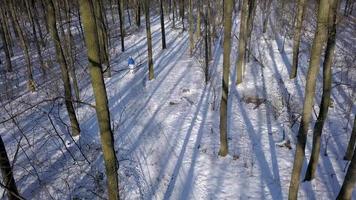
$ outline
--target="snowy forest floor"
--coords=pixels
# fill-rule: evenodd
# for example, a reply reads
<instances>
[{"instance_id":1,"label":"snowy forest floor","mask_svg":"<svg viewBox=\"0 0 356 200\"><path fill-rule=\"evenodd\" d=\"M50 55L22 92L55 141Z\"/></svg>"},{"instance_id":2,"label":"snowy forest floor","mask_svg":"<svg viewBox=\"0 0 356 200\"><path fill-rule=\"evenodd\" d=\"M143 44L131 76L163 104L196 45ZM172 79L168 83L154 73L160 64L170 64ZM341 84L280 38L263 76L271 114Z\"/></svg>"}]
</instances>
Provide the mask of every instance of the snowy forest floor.
<instances>
[{"instance_id":1,"label":"snowy forest floor","mask_svg":"<svg viewBox=\"0 0 356 200\"><path fill-rule=\"evenodd\" d=\"M166 20L167 50L161 50L161 37L159 17L155 15L152 19L155 80L148 81L146 58L146 35L144 27L130 30L126 40L126 51L121 53L117 36L111 46L111 61L113 76L106 79L106 83L119 163L120 188L123 199L286 199L293 162L297 130L299 125L297 121L303 105L305 80L308 64L310 44L302 44L300 65L297 78L293 80L289 79L291 56L291 42L288 38L282 51L283 36L276 33L276 25L270 20L267 34L256 34L252 39L253 54L256 58L247 63L243 85L235 86L235 64L238 42L235 36L232 46L231 75L228 111L229 136L229 155L223 158L217 155L219 148L219 106L221 91L222 57L222 36L216 38L213 58L210 64L210 82L205 84L202 58L198 56L190 57L188 32L183 32L179 29L172 29L171 21ZM82 131L79 138L71 138L68 133L67 118L64 105L59 101L37 102L60 93L61 82L57 79L58 71L54 71L46 84L40 84L37 93L26 93L23 81L16 86L22 95L4 106L1 115L5 119L28 107L33 108L0 126L0 132L3 137L11 159L17 154L14 166L15 179L22 195L29 199L105 199L106 187L98 127L94 109L86 105L77 105L77 112ZM334 103L324 128L321 153L316 179L311 182L302 182L299 194L300 199L334 199L340 189L345 173L346 162L342 159L351 130L351 114L356 112L354 106L356 79L355 68L346 71L341 67L335 67L332 96ZM87 58L83 54L78 65L83 66L79 71L82 101L94 104L92 90L85 67ZM338 40L337 54L344 55L344 51L354 52L355 34L355 18L351 27L344 29L338 37L349 35L349 41ZM320 75L317 85L317 96L314 108L317 114L321 94L322 78ZM129 71L126 64L128 56L133 56L138 65L134 72ZM306 151L306 159L310 156L312 132L310 130ZM233 33L238 35L238 20L234 20ZM291 141L291 149L282 145L287 139ZM13 59L17 63L24 62L21 55ZM336 66L341 66L343 62L337 55ZM200 46L195 54L202 54ZM260 27L256 26L256 32L261 32ZM303 176L307 162L304 162Z\"/></svg>"}]
</instances>

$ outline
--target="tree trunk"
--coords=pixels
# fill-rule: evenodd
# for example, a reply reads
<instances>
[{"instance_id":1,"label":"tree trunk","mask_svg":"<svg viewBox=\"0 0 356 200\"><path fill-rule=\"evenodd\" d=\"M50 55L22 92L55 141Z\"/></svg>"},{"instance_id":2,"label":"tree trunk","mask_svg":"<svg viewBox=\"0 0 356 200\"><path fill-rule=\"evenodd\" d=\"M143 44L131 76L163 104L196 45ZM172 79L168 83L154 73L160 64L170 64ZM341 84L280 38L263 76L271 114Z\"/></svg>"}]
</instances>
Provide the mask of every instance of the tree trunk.
<instances>
[{"instance_id":1,"label":"tree trunk","mask_svg":"<svg viewBox=\"0 0 356 200\"><path fill-rule=\"evenodd\" d=\"M162 49L166 49L166 42L165 31L164 16L163 4L163 0L160 0L160 16L161 26L162 42Z\"/></svg>"},{"instance_id":2,"label":"tree trunk","mask_svg":"<svg viewBox=\"0 0 356 200\"><path fill-rule=\"evenodd\" d=\"M267 29L267 27L269 16L271 12L270 6L271 7L272 0L265 0L267 1L263 1L263 16L262 14L263 18L262 17L263 25L263 33L266 33Z\"/></svg>"},{"instance_id":3,"label":"tree trunk","mask_svg":"<svg viewBox=\"0 0 356 200\"><path fill-rule=\"evenodd\" d=\"M300 42L302 34L302 24L304 16L305 4L306 6L305 0L298 0L297 16L296 17L295 23L295 27L293 39L293 51L292 64L290 78L292 79L296 77L297 73L298 64L299 54L299 50Z\"/></svg>"},{"instance_id":4,"label":"tree trunk","mask_svg":"<svg viewBox=\"0 0 356 200\"><path fill-rule=\"evenodd\" d=\"M224 0L224 6L226 12L224 16L224 37L223 46L224 50L223 59L223 67L222 90L222 94L220 106L220 146L219 155L223 157L228 154L227 127L227 108L229 89L230 56L231 50L231 41L232 19L232 14L233 0Z\"/></svg>"},{"instance_id":5,"label":"tree trunk","mask_svg":"<svg viewBox=\"0 0 356 200\"><path fill-rule=\"evenodd\" d=\"M136 0L136 7L137 5L136 12L136 23L137 27L140 27L141 25L141 5L140 0Z\"/></svg>"},{"instance_id":6,"label":"tree trunk","mask_svg":"<svg viewBox=\"0 0 356 200\"><path fill-rule=\"evenodd\" d=\"M173 1L173 6L172 15L173 15L172 19L173 21L172 22L172 26L174 30L175 26L175 18L176 4L176 0L171 0Z\"/></svg>"},{"instance_id":7,"label":"tree trunk","mask_svg":"<svg viewBox=\"0 0 356 200\"><path fill-rule=\"evenodd\" d=\"M16 200L20 199L19 193L17 189L17 188L13 175L12 167L11 167L9 159L7 155L7 152L3 141L1 135L0 136L0 164L1 172L3 180L3 184L6 186L7 194L9 200Z\"/></svg>"},{"instance_id":8,"label":"tree trunk","mask_svg":"<svg viewBox=\"0 0 356 200\"><path fill-rule=\"evenodd\" d=\"M250 61L251 45L251 41L254 24L254 20L256 11L256 0L249 0L249 8L247 24L248 31L247 34L247 44L245 48L245 55L247 59L247 63L248 62ZM247 47L250 50L246 51ZM243 70L243 74L244 72L246 70Z\"/></svg>"},{"instance_id":9,"label":"tree trunk","mask_svg":"<svg viewBox=\"0 0 356 200\"><path fill-rule=\"evenodd\" d=\"M80 134L80 129L78 121L75 112L72 101L71 85L69 77L68 68L68 67L60 40L58 32L56 25L56 15L54 5L52 1L53 0L48 0L47 3L47 20L50 33L55 46L56 54L57 59L60 66L63 84L64 84L64 91L65 103L71 124L72 132L72 136L76 136Z\"/></svg>"},{"instance_id":10,"label":"tree trunk","mask_svg":"<svg viewBox=\"0 0 356 200\"><path fill-rule=\"evenodd\" d=\"M145 16L146 24L147 42L148 59L149 73L149 80L155 79L154 78L154 72L152 47L152 40L150 22L150 0L144 0L145 4Z\"/></svg>"},{"instance_id":11,"label":"tree trunk","mask_svg":"<svg viewBox=\"0 0 356 200\"><path fill-rule=\"evenodd\" d=\"M245 67L245 54L247 39L248 19L249 1L251 0L243 0L241 15L240 30L239 37L238 56L236 68L237 72L236 71L237 75L236 84L238 84L242 83L244 67Z\"/></svg>"},{"instance_id":12,"label":"tree trunk","mask_svg":"<svg viewBox=\"0 0 356 200\"><path fill-rule=\"evenodd\" d=\"M193 25L194 27L193 18L193 13L192 13L193 11L192 0L189 0L189 38L190 50L190 54L191 58L193 56L194 42L193 33L194 29Z\"/></svg>"},{"instance_id":13,"label":"tree trunk","mask_svg":"<svg viewBox=\"0 0 356 200\"><path fill-rule=\"evenodd\" d=\"M310 159L306 173L305 178L306 181L311 181L315 177L315 173L317 168L320 151L321 140L321 136L323 128L327 115L330 104L330 100L332 79L332 66L333 60L336 41L336 24L337 10L338 0L330 0L329 27L329 31L328 38L324 60L323 67L323 90L322 97L319 114L316 122L314 128L313 141L311 158Z\"/></svg>"},{"instance_id":14,"label":"tree trunk","mask_svg":"<svg viewBox=\"0 0 356 200\"><path fill-rule=\"evenodd\" d=\"M305 97L302 116L301 122L298 133L298 142L297 142L292 174L289 190L289 199L293 200L297 200L298 191L300 180L300 175L305 154L305 148L309 124L311 120L312 114L312 109L314 102L314 98L316 82L320 66L320 57L322 52L322 48L325 42L327 34L328 21L329 9L329 0L320 0L317 23L317 27L312 46L310 60L309 68L306 81Z\"/></svg>"},{"instance_id":15,"label":"tree trunk","mask_svg":"<svg viewBox=\"0 0 356 200\"><path fill-rule=\"evenodd\" d=\"M197 23L196 21L197 25L197 28L195 33L195 37L196 41L198 41L200 37L201 33L201 6L202 6L200 2L200 0L197 0ZM208 4L210 3L208 2L207 2Z\"/></svg>"},{"instance_id":16,"label":"tree trunk","mask_svg":"<svg viewBox=\"0 0 356 200\"><path fill-rule=\"evenodd\" d=\"M76 72L74 64L74 60L72 48L73 48L73 37L71 31L71 16L70 14L71 12L68 0L65 0L65 4L67 27L66 41L67 45L68 49L67 47L69 66L69 70L73 85L73 87L77 101L80 101L80 92L77 79Z\"/></svg>"},{"instance_id":17,"label":"tree trunk","mask_svg":"<svg viewBox=\"0 0 356 200\"><path fill-rule=\"evenodd\" d=\"M124 40L125 34L125 29L124 31L125 24L123 15L124 15L122 8L123 6L121 0L118 0L118 11L119 15L120 29L121 46L121 51L124 52L125 50Z\"/></svg>"},{"instance_id":18,"label":"tree trunk","mask_svg":"<svg viewBox=\"0 0 356 200\"><path fill-rule=\"evenodd\" d=\"M15 27L14 28L16 31L19 37L20 42L23 52L25 56L26 64L27 68L28 84L28 89L32 92L34 92L36 89L35 82L33 78L33 71L30 58L28 45L27 44L25 40L24 34L20 26L20 25L19 21L16 15L15 9L13 3L15 2L10 1L9 4L10 9L13 21Z\"/></svg>"},{"instance_id":19,"label":"tree trunk","mask_svg":"<svg viewBox=\"0 0 356 200\"><path fill-rule=\"evenodd\" d=\"M346 160L350 161L352 157L353 151L355 147L356 139L356 114L355 116L354 123L350 139L348 144L346 154L345 152L344 160Z\"/></svg>"},{"instance_id":20,"label":"tree trunk","mask_svg":"<svg viewBox=\"0 0 356 200\"><path fill-rule=\"evenodd\" d=\"M33 6L28 4L32 2L26 1L25 0L25 4L27 12L28 18L29 18L32 29L32 31L34 38L35 45L37 53L41 68L43 76L44 75L46 75L46 68L44 63L43 60L42 52L40 43L39 42L37 35L37 33L35 25L33 10L32 11Z\"/></svg>"},{"instance_id":21,"label":"tree trunk","mask_svg":"<svg viewBox=\"0 0 356 200\"><path fill-rule=\"evenodd\" d=\"M209 38L208 31L208 16L207 11L206 11L204 19L205 29L205 35L204 39L205 47L205 83L208 84L209 78L209 46L208 42ZM198 15L200 15L199 13Z\"/></svg>"},{"instance_id":22,"label":"tree trunk","mask_svg":"<svg viewBox=\"0 0 356 200\"><path fill-rule=\"evenodd\" d=\"M9 50L9 46L5 37L5 32L3 26L3 20L0 15L0 38L3 42L4 47L3 47L5 54L6 65L6 69L8 72L12 72L13 70L12 64L11 61L11 56Z\"/></svg>"},{"instance_id":23,"label":"tree trunk","mask_svg":"<svg viewBox=\"0 0 356 200\"><path fill-rule=\"evenodd\" d=\"M103 63L105 67L104 71L108 73L106 74L110 77L111 75L109 61L108 44L108 40L106 27L103 14L104 16L105 14L103 13L105 13L103 9L100 1L93 1L95 15L97 28L98 32L99 45L100 51L102 65Z\"/></svg>"},{"instance_id":24,"label":"tree trunk","mask_svg":"<svg viewBox=\"0 0 356 200\"><path fill-rule=\"evenodd\" d=\"M354 149L354 150L351 162L349 166L346 174L340 191L336 199L339 200L351 200L352 198L352 194L354 187L355 189L356 177L356 149ZM354 124L353 131L356 129L355 126L355 122Z\"/></svg>"},{"instance_id":25,"label":"tree trunk","mask_svg":"<svg viewBox=\"0 0 356 200\"><path fill-rule=\"evenodd\" d=\"M7 15L5 14L5 10L3 10L0 6L0 18L4 19L2 20L2 24L0 24L2 26L6 42L7 42L8 50L10 54L11 58L14 55L12 47L13 47L13 43L9 28L8 23Z\"/></svg>"},{"instance_id":26,"label":"tree trunk","mask_svg":"<svg viewBox=\"0 0 356 200\"><path fill-rule=\"evenodd\" d=\"M119 200L119 195L118 174L117 172L118 168L118 164L116 158L114 144L114 139L113 134L111 129L109 108L105 84L102 72L102 67L100 57L100 52L99 45L97 28L94 14L94 10L93 5L91 0L80 0L80 13L82 17L84 29L84 34L85 42L87 47L87 51L89 63L89 69L90 73L91 81L93 88L96 105L96 112L99 125L102 148L106 171L108 188L108 193L109 200Z\"/></svg>"}]
</instances>

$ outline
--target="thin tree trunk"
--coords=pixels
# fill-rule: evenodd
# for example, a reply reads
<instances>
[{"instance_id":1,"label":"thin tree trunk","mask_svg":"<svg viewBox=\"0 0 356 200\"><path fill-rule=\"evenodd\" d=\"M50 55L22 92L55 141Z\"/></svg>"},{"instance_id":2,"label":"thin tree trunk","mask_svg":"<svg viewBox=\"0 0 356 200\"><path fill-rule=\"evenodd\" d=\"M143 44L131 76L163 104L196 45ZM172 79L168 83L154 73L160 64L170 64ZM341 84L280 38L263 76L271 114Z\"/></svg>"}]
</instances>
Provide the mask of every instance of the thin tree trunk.
<instances>
[{"instance_id":1,"label":"thin tree trunk","mask_svg":"<svg viewBox=\"0 0 356 200\"><path fill-rule=\"evenodd\" d=\"M356 139L356 114L355 116L354 123L350 139L348 144L346 154L345 152L344 160L346 160L350 161L352 157L353 151L355 147Z\"/></svg>"},{"instance_id":2,"label":"thin tree trunk","mask_svg":"<svg viewBox=\"0 0 356 200\"><path fill-rule=\"evenodd\" d=\"M34 19L34 21L38 31L41 43L41 46L44 47L45 45L44 38L41 26L40 27L39 17L35 17L33 13L32 14L32 15ZM31 4L32 8L33 11L37 12L36 4L35 0L31 0Z\"/></svg>"},{"instance_id":3,"label":"thin tree trunk","mask_svg":"<svg viewBox=\"0 0 356 200\"><path fill-rule=\"evenodd\" d=\"M194 27L193 18L193 13L192 13L193 11L192 0L189 0L189 38L190 50L190 54L191 58L193 56L194 42L193 33L194 29L193 25Z\"/></svg>"},{"instance_id":4,"label":"thin tree trunk","mask_svg":"<svg viewBox=\"0 0 356 200\"><path fill-rule=\"evenodd\" d=\"M204 19L205 29L205 35L204 39L205 45L205 83L208 84L209 78L209 46L208 37L209 39L208 30L208 15L206 10ZM198 15L200 15L199 13Z\"/></svg>"},{"instance_id":5,"label":"thin tree trunk","mask_svg":"<svg viewBox=\"0 0 356 200\"><path fill-rule=\"evenodd\" d=\"M171 0L173 1L173 5L172 16L173 14L172 20L173 18L172 24L173 30L175 27L175 18L176 4L176 0Z\"/></svg>"},{"instance_id":6,"label":"thin tree trunk","mask_svg":"<svg viewBox=\"0 0 356 200\"><path fill-rule=\"evenodd\" d=\"M351 200L352 198L352 194L354 187L355 189L356 177L356 149L355 147L353 154L351 162L349 166L346 174L340 191L336 199L339 200ZM354 123L353 131L355 131L356 127L356 123Z\"/></svg>"},{"instance_id":7,"label":"thin tree trunk","mask_svg":"<svg viewBox=\"0 0 356 200\"><path fill-rule=\"evenodd\" d=\"M9 28L8 23L7 15L5 14L5 10L2 10L4 9L0 7L0 18L4 19L2 20L2 24L0 24L2 26L4 33L5 39L7 43L9 52L11 57L14 55L12 47L13 47L13 43Z\"/></svg>"},{"instance_id":8,"label":"thin tree trunk","mask_svg":"<svg viewBox=\"0 0 356 200\"><path fill-rule=\"evenodd\" d=\"M154 70L153 61L152 44L152 40L150 22L150 0L144 0L145 2L145 14L146 24L147 42L148 59L149 75L149 80L155 79L154 78Z\"/></svg>"},{"instance_id":9,"label":"thin tree trunk","mask_svg":"<svg viewBox=\"0 0 356 200\"><path fill-rule=\"evenodd\" d=\"M47 3L47 20L50 33L55 47L57 59L60 66L63 84L64 84L64 91L65 103L71 124L72 132L72 136L76 136L80 134L80 129L78 121L75 112L72 101L72 97L70 80L68 71L68 67L63 50L61 44L58 32L56 25L56 17L55 8L53 3L52 0L48 0Z\"/></svg>"},{"instance_id":10,"label":"thin tree trunk","mask_svg":"<svg viewBox=\"0 0 356 200\"><path fill-rule=\"evenodd\" d=\"M122 8L123 6L121 0L118 0L118 9L120 25L120 30L121 46L121 51L124 52L125 50L124 40L125 34L125 29L124 31L125 24L123 15L124 15Z\"/></svg>"},{"instance_id":11,"label":"thin tree trunk","mask_svg":"<svg viewBox=\"0 0 356 200\"><path fill-rule=\"evenodd\" d=\"M314 128L313 141L311 158L310 159L306 173L305 178L306 181L311 181L315 177L315 173L317 168L320 151L321 140L321 136L324 124L327 117L328 110L330 105L330 101L332 78L332 66L333 60L336 41L336 24L337 10L338 0L330 0L329 27L329 32L323 66L323 90L322 97L319 114L316 122Z\"/></svg>"},{"instance_id":12,"label":"thin tree trunk","mask_svg":"<svg viewBox=\"0 0 356 200\"><path fill-rule=\"evenodd\" d=\"M304 16L305 4L306 6L305 0L298 0L297 16L296 17L295 23L295 27L293 39L293 51L292 64L290 78L292 79L296 77L297 73L298 64L299 54L299 50L300 42L302 34L302 25Z\"/></svg>"},{"instance_id":13,"label":"thin tree trunk","mask_svg":"<svg viewBox=\"0 0 356 200\"><path fill-rule=\"evenodd\" d=\"M197 25L197 28L195 33L195 37L196 41L198 41L200 37L201 33L201 6L202 6L200 2L200 0L197 0L197 23L196 21ZM210 3L208 2L207 2L208 4Z\"/></svg>"},{"instance_id":14,"label":"thin tree trunk","mask_svg":"<svg viewBox=\"0 0 356 200\"><path fill-rule=\"evenodd\" d=\"M2 138L0 134L0 165L3 182L3 183L7 188L7 195L9 200L16 200L20 199L19 197L19 193L13 176L13 172L12 168L10 164L9 158L8 158L6 149Z\"/></svg>"},{"instance_id":15,"label":"thin tree trunk","mask_svg":"<svg viewBox=\"0 0 356 200\"><path fill-rule=\"evenodd\" d=\"M28 89L32 92L34 92L36 89L35 82L33 76L33 71L32 67L29 53L29 49L24 37L24 34L20 26L19 20L18 19L16 15L15 9L13 3L15 2L10 1L9 4L10 9L13 21L15 27L14 28L16 31L19 37L17 38L19 38L22 49L25 56L26 64L27 68L28 84Z\"/></svg>"},{"instance_id":16,"label":"thin tree trunk","mask_svg":"<svg viewBox=\"0 0 356 200\"><path fill-rule=\"evenodd\" d=\"M136 7L137 5L136 12L136 23L137 27L140 27L141 25L141 5L140 0L136 0Z\"/></svg>"},{"instance_id":17,"label":"thin tree trunk","mask_svg":"<svg viewBox=\"0 0 356 200\"><path fill-rule=\"evenodd\" d=\"M69 70L73 85L73 87L77 101L80 101L80 92L77 79L76 72L74 64L73 49L72 51L73 45L73 37L71 31L71 12L68 0L65 0L66 14L67 27L66 42L68 47L67 50L69 65Z\"/></svg>"},{"instance_id":18,"label":"thin tree trunk","mask_svg":"<svg viewBox=\"0 0 356 200\"><path fill-rule=\"evenodd\" d=\"M225 0L224 3L225 10L226 12L224 16L224 37L223 46L224 50L223 59L223 68L222 89L222 93L220 107L220 146L219 155L223 157L228 154L227 127L227 109L229 89L230 56L231 50L231 41L232 19L232 14L233 0Z\"/></svg>"},{"instance_id":19,"label":"thin tree trunk","mask_svg":"<svg viewBox=\"0 0 356 200\"><path fill-rule=\"evenodd\" d=\"M129 6L128 8L129 2L126 2L126 13L127 11L129 25L131 26L131 20Z\"/></svg>"},{"instance_id":20,"label":"thin tree trunk","mask_svg":"<svg viewBox=\"0 0 356 200\"><path fill-rule=\"evenodd\" d=\"M236 65L237 75L236 84L238 84L242 83L244 67L245 67L245 54L247 39L248 19L249 1L251 0L243 0L241 15L240 30L239 37L238 54L237 58L238 57Z\"/></svg>"},{"instance_id":21,"label":"thin tree trunk","mask_svg":"<svg viewBox=\"0 0 356 200\"><path fill-rule=\"evenodd\" d=\"M100 1L93 1L94 6L94 10L96 19L96 23L98 32L99 40L99 46L101 54L101 60L105 67L104 72L105 70L110 78L111 75L109 61L108 49L107 46L108 46L107 39L107 33L103 15L104 11L103 12L102 7Z\"/></svg>"},{"instance_id":22,"label":"thin tree trunk","mask_svg":"<svg viewBox=\"0 0 356 200\"><path fill-rule=\"evenodd\" d=\"M305 90L305 97L302 116L301 122L298 133L298 142L297 142L292 174L289 190L289 200L296 200L297 198L300 180L300 175L305 155L305 148L308 130L312 115L312 109L314 102L314 98L316 82L320 66L320 57L322 52L322 48L325 42L327 34L328 21L329 9L329 0L320 0L317 23L317 28L315 34L311 51L310 61Z\"/></svg>"},{"instance_id":23,"label":"thin tree trunk","mask_svg":"<svg viewBox=\"0 0 356 200\"><path fill-rule=\"evenodd\" d=\"M91 81L93 88L96 105L96 112L99 125L101 141L106 170L108 189L108 193L109 200L116 200L120 199L119 197L118 172L117 174L118 165L115 153L114 143L114 139L113 134L111 129L109 108L105 84L102 72L102 67L100 57L100 51L99 47L98 34L92 1L90 0L80 0L80 13L82 17L83 21L84 28L85 42L87 47L87 51L89 63L89 69L90 73Z\"/></svg>"},{"instance_id":24,"label":"thin tree trunk","mask_svg":"<svg viewBox=\"0 0 356 200\"><path fill-rule=\"evenodd\" d=\"M161 26L162 42L162 49L166 49L166 43L165 30L164 17L163 4L163 0L160 0L160 16Z\"/></svg>"},{"instance_id":25,"label":"thin tree trunk","mask_svg":"<svg viewBox=\"0 0 356 200\"><path fill-rule=\"evenodd\" d=\"M6 65L6 69L8 72L12 72L13 70L12 64L11 61L11 56L9 50L9 46L5 37L5 32L3 27L3 23L2 22L3 20L0 15L0 38L3 42L4 47L3 47L5 54Z\"/></svg>"},{"instance_id":26,"label":"thin tree trunk","mask_svg":"<svg viewBox=\"0 0 356 200\"><path fill-rule=\"evenodd\" d=\"M27 12L28 18L29 18L32 29L33 37L34 35L34 40L38 57L40 64L43 76L44 75L46 75L46 69L45 65L43 61L43 57L41 52L42 52L40 43L39 42L37 35L37 30L36 32L34 17L32 7L33 9L33 6L28 4L32 2L26 1L25 0L25 4Z\"/></svg>"},{"instance_id":27,"label":"thin tree trunk","mask_svg":"<svg viewBox=\"0 0 356 200\"><path fill-rule=\"evenodd\" d=\"M251 41L254 24L254 20L256 11L256 1L254 0L249 0L250 4L249 6L249 10L247 24L248 29L247 36L247 45L245 49L246 56L247 60L247 62L250 62L251 45ZM250 51L246 51L246 48L250 49L248 50ZM246 70L243 70L243 74L244 72Z\"/></svg>"}]
</instances>

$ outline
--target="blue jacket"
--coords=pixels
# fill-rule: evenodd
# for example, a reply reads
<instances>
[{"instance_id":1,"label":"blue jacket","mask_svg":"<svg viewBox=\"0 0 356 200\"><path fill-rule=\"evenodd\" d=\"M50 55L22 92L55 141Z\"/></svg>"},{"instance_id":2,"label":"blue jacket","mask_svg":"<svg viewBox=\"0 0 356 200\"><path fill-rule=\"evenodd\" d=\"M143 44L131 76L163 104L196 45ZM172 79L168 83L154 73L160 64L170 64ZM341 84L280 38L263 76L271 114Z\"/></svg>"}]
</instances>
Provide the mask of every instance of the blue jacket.
<instances>
[{"instance_id":1,"label":"blue jacket","mask_svg":"<svg viewBox=\"0 0 356 200\"><path fill-rule=\"evenodd\" d=\"M133 58L131 56L128 60L128 65L135 65L135 62Z\"/></svg>"}]
</instances>

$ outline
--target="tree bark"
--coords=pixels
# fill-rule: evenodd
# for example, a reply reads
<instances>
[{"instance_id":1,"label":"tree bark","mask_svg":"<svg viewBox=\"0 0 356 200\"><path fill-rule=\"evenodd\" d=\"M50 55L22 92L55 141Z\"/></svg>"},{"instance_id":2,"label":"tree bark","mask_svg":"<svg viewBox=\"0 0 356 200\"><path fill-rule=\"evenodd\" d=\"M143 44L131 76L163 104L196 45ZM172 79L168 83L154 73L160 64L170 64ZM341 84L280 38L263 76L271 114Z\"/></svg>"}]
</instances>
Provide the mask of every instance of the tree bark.
<instances>
[{"instance_id":1,"label":"tree bark","mask_svg":"<svg viewBox=\"0 0 356 200\"><path fill-rule=\"evenodd\" d=\"M322 48L325 42L327 34L328 21L329 9L329 0L320 0L317 23L317 27L312 46L310 59L309 68L306 81L307 79L305 90L305 97L302 116L301 122L298 133L296 149L293 167L291 179L289 190L289 200L296 200L297 198L300 180L300 175L305 154L305 148L308 130L312 115L312 109L314 102L314 98L316 83L317 78L320 66L320 57L322 52Z\"/></svg>"},{"instance_id":2,"label":"tree bark","mask_svg":"<svg viewBox=\"0 0 356 200\"><path fill-rule=\"evenodd\" d=\"M0 38L3 42L4 47L3 47L5 54L6 65L6 69L8 72L12 72L13 70L12 64L11 61L11 56L9 50L9 46L6 39L5 34L5 32L3 26L3 20L1 16L0 17Z\"/></svg>"},{"instance_id":3,"label":"tree bark","mask_svg":"<svg viewBox=\"0 0 356 200\"><path fill-rule=\"evenodd\" d=\"M3 184L7 187L7 195L9 200L18 200L19 198L19 193L13 176L13 172L12 168L10 164L9 158L8 158L6 149L3 141L1 135L0 136L0 164L1 172L3 180Z\"/></svg>"},{"instance_id":4,"label":"tree bark","mask_svg":"<svg viewBox=\"0 0 356 200\"><path fill-rule=\"evenodd\" d=\"M37 32L36 30L34 17L33 10L33 5L30 5L28 4L32 2L26 1L25 0L25 4L27 12L28 18L29 18L32 29L32 31L34 38L35 45L37 53L41 68L43 76L44 75L46 75L46 68L44 63L43 60L42 52L41 47L39 40L37 36Z\"/></svg>"},{"instance_id":5,"label":"tree bark","mask_svg":"<svg viewBox=\"0 0 356 200\"><path fill-rule=\"evenodd\" d=\"M295 23L295 27L293 39L293 53L291 71L290 78L292 79L296 77L297 73L298 63L299 56L299 52L300 42L302 34L302 25L304 16L305 4L306 6L305 0L298 0L298 5L296 18Z\"/></svg>"},{"instance_id":6,"label":"tree bark","mask_svg":"<svg viewBox=\"0 0 356 200\"><path fill-rule=\"evenodd\" d=\"M193 56L194 42L193 33L194 29L193 25L194 27L193 18L193 13L192 13L193 11L192 0L189 0L189 38L190 50L190 54L191 58Z\"/></svg>"},{"instance_id":7,"label":"tree bark","mask_svg":"<svg viewBox=\"0 0 356 200\"><path fill-rule=\"evenodd\" d=\"M345 152L344 160L346 160L350 161L352 157L353 151L355 147L356 139L356 117L355 115L354 123L350 139L348 144L346 154Z\"/></svg>"},{"instance_id":8,"label":"tree bark","mask_svg":"<svg viewBox=\"0 0 356 200\"><path fill-rule=\"evenodd\" d=\"M354 149L354 150L351 162L349 166L346 174L340 191L336 199L339 200L351 200L352 198L352 194L354 187L355 189L356 177L356 149ZM353 131L356 129L355 126L355 122L354 124Z\"/></svg>"},{"instance_id":9,"label":"tree bark","mask_svg":"<svg viewBox=\"0 0 356 200\"><path fill-rule=\"evenodd\" d=\"M200 0L198 0L196 1L197 7L197 26L195 34L195 38L197 42L198 41L201 35L201 5L202 7ZM209 2L206 3L209 4Z\"/></svg>"},{"instance_id":10,"label":"tree bark","mask_svg":"<svg viewBox=\"0 0 356 200\"><path fill-rule=\"evenodd\" d=\"M237 72L236 70L237 75L236 84L238 84L242 83L244 67L245 67L245 53L247 40L248 18L248 12L249 8L250 0L243 0L242 6L240 28L239 38L238 53L236 67Z\"/></svg>"},{"instance_id":11,"label":"tree bark","mask_svg":"<svg viewBox=\"0 0 356 200\"><path fill-rule=\"evenodd\" d=\"M336 41L336 27L337 7L338 3L337 0L330 0L329 27L329 31L326 49L323 66L323 89L322 98L320 106L320 109L317 120L314 127L313 141L311 158L310 159L306 173L305 178L306 181L311 181L315 177L315 173L317 168L320 151L321 140L321 136L324 124L327 117L328 110L330 105L330 101L332 78L332 66L333 60Z\"/></svg>"},{"instance_id":12,"label":"tree bark","mask_svg":"<svg viewBox=\"0 0 356 200\"><path fill-rule=\"evenodd\" d=\"M56 25L56 16L54 4L51 0L47 0L47 20L50 33L55 46L56 54L57 59L60 66L63 84L64 84L64 89L65 103L71 124L72 132L72 136L76 136L80 134L80 129L79 124L77 119L72 101L72 96L70 79L69 78L68 67L60 40L58 32Z\"/></svg>"},{"instance_id":13,"label":"tree bark","mask_svg":"<svg viewBox=\"0 0 356 200\"><path fill-rule=\"evenodd\" d=\"M15 32L17 32L23 52L25 56L26 64L27 68L28 84L28 89L32 92L34 92L36 89L35 82L33 76L33 71L30 58L28 45L27 44L25 40L24 34L20 26L19 20L17 17L14 6L14 2L13 1L9 1L9 5L13 21L14 25Z\"/></svg>"},{"instance_id":14,"label":"tree bark","mask_svg":"<svg viewBox=\"0 0 356 200\"><path fill-rule=\"evenodd\" d=\"M224 37L223 46L224 50L223 59L223 68L222 89L222 93L220 107L220 146L219 155L223 157L227 155L228 153L227 129L227 109L229 89L230 56L231 50L231 41L232 19L232 14L233 0L224 0L224 6L226 12L224 16Z\"/></svg>"},{"instance_id":15,"label":"tree bark","mask_svg":"<svg viewBox=\"0 0 356 200\"><path fill-rule=\"evenodd\" d=\"M123 18L124 13L122 8L123 6L121 0L118 0L118 11L119 15L120 29L121 46L121 51L123 52L125 51L125 47L124 42L125 33L124 26L125 28L124 16Z\"/></svg>"},{"instance_id":16,"label":"tree bark","mask_svg":"<svg viewBox=\"0 0 356 200\"><path fill-rule=\"evenodd\" d=\"M104 11L102 8L101 2L96 0L97 1L93 1L94 6L94 10L95 14L96 22L98 33L99 45L102 65L103 63L105 67L104 71L108 73L107 74L110 78L111 74L109 60L108 44L108 40L106 26L104 19L105 12Z\"/></svg>"},{"instance_id":17,"label":"tree bark","mask_svg":"<svg viewBox=\"0 0 356 200\"><path fill-rule=\"evenodd\" d=\"M69 70L73 85L73 87L77 101L80 101L80 92L77 79L76 72L74 64L74 60L72 48L76 45L73 45L73 37L71 31L71 16L70 14L71 12L68 0L65 0L66 15L67 27L66 42L68 47L67 50L69 65Z\"/></svg>"},{"instance_id":18,"label":"tree bark","mask_svg":"<svg viewBox=\"0 0 356 200\"><path fill-rule=\"evenodd\" d=\"M146 25L147 43L148 58L149 76L149 80L155 79L154 78L154 70L153 61L152 44L152 40L150 22L150 0L144 0L145 2L145 15Z\"/></svg>"},{"instance_id":19,"label":"tree bark","mask_svg":"<svg viewBox=\"0 0 356 200\"><path fill-rule=\"evenodd\" d=\"M107 96L105 84L102 72L102 66L100 58L100 53L97 28L94 14L94 10L92 0L80 0L80 13L82 17L84 29L84 34L85 42L87 47L87 51L89 63L89 69L90 73L91 81L93 88L96 105L96 112L99 125L102 148L106 171L108 188L108 193L109 200L116 200L120 199L119 197L118 172L117 174L118 165L115 153L114 143L114 139L110 123L110 116Z\"/></svg>"},{"instance_id":20,"label":"tree bark","mask_svg":"<svg viewBox=\"0 0 356 200\"><path fill-rule=\"evenodd\" d=\"M161 26L162 42L162 49L166 49L166 43L165 30L164 15L163 4L163 0L160 0L160 16Z\"/></svg>"}]
</instances>

